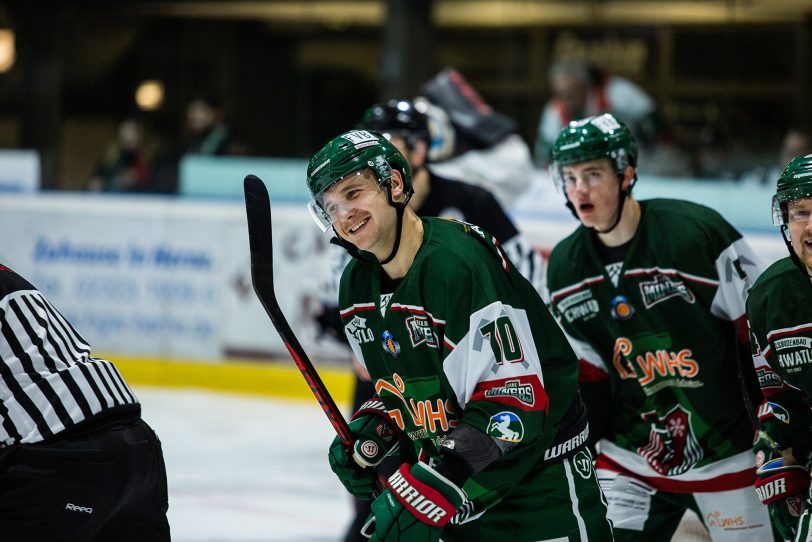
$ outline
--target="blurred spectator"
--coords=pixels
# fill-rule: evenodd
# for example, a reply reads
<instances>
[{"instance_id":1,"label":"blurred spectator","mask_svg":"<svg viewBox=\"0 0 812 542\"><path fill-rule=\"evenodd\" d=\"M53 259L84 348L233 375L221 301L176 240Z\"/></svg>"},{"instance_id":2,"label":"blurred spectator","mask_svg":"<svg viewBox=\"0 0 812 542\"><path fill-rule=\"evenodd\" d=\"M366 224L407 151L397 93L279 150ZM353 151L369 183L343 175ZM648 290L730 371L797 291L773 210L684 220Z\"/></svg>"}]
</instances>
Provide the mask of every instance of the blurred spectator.
<instances>
[{"instance_id":1,"label":"blurred spectator","mask_svg":"<svg viewBox=\"0 0 812 542\"><path fill-rule=\"evenodd\" d=\"M188 105L186 111L186 133L187 139L185 149L185 154L221 155L245 154L241 147L234 139L232 132L225 122L222 104L216 98L209 96L200 96L193 99Z\"/></svg>"},{"instance_id":2,"label":"blurred spectator","mask_svg":"<svg viewBox=\"0 0 812 542\"><path fill-rule=\"evenodd\" d=\"M174 193L178 192L179 164L184 155L206 155L211 156L242 155L246 154L245 147L234 138L233 133L226 123L224 109L219 99L209 95L198 95L189 102L186 108L181 137L174 142L163 146L156 154L152 170L151 184L153 192L166 193Z\"/></svg>"},{"instance_id":3,"label":"blurred spectator","mask_svg":"<svg viewBox=\"0 0 812 542\"><path fill-rule=\"evenodd\" d=\"M795 157L801 155L806 155L812 153L812 138L809 133L798 129L792 128L785 134L779 154L779 159L775 168L776 174L770 178L771 182L779 177L788 163Z\"/></svg>"},{"instance_id":4,"label":"blurred spectator","mask_svg":"<svg viewBox=\"0 0 812 542\"><path fill-rule=\"evenodd\" d=\"M652 145L657 141L658 131L655 102L651 96L633 82L621 77L608 74L596 67L578 59L564 58L556 61L551 65L548 74L553 96L544 107L538 126L536 142L534 148L534 160L537 166L545 167L549 164L552 145L559 133L570 121L605 112L612 112L622 119L632 132L639 143L644 146Z\"/></svg>"},{"instance_id":5,"label":"blurred spectator","mask_svg":"<svg viewBox=\"0 0 812 542\"><path fill-rule=\"evenodd\" d=\"M794 157L806 155L812 153L812 137L808 132L795 128L790 128L785 134L776 157L776 162L767 167L757 167L746 173L741 176L741 180L745 182L763 183L774 184L776 180L780 177L785 167Z\"/></svg>"},{"instance_id":6,"label":"blurred spectator","mask_svg":"<svg viewBox=\"0 0 812 542\"><path fill-rule=\"evenodd\" d=\"M101 159L88 182L88 189L94 191L129 192L144 191L148 189L150 177L149 162L144 144L144 131L141 125L135 120L127 119L120 124L116 139L108 145Z\"/></svg>"}]
</instances>

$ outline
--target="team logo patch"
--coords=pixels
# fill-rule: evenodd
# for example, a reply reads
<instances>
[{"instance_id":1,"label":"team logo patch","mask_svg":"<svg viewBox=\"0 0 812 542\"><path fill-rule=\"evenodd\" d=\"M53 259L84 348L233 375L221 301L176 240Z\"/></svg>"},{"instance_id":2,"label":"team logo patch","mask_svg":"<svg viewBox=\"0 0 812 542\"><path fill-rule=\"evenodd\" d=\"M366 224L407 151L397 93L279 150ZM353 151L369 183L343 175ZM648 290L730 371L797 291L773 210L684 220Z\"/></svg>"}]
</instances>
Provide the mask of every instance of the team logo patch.
<instances>
[{"instance_id":1,"label":"team logo patch","mask_svg":"<svg viewBox=\"0 0 812 542\"><path fill-rule=\"evenodd\" d=\"M641 282L639 286L641 294L645 307L649 308L663 301L673 297L680 297L692 305L695 301L695 296L687 286L680 279L660 274L658 274L650 281Z\"/></svg>"},{"instance_id":2,"label":"team logo patch","mask_svg":"<svg viewBox=\"0 0 812 542\"><path fill-rule=\"evenodd\" d=\"M617 295L611 302L611 313L614 319L621 321L625 321L631 319L634 315L634 310L626 297L622 295Z\"/></svg>"},{"instance_id":3,"label":"team logo patch","mask_svg":"<svg viewBox=\"0 0 812 542\"><path fill-rule=\"evenodd\" d=\"M641 418L651 424L648 444L642 447L638 447L637 451L648 463L654 470L663 475L673 476L685 473L703 458L704 454L691 424L691 414L678 404L662 418L654 411L642 414Z\"/></svg>"},{"instance_id":4,"label":"team logo patch","mask_svg":"<svg viewBox=\"0 0 812 542\"><path fill-rule=\"evenodd\" d=\"M488 435L500 440L517 443L522 441L524 434L524 427L519 417L511 412L505 411L492 416L489 423L487 433Z\"/></svg>"},{"instance_id":5,"label":"team logo patch","mask_svg":"<svg viewBox=\"0 0 812 542\"><path fill-rule=\"evenodd\" d=\"M762 367L757 369L757 376L760 388L763 390L768 389L782 389L783 383L779 375L773 371L766 368Z\"/></svg>"},{"instance_id":6,"label":"team logo patch","mask_svg":"<svg viewBox=\"0 0 812 542\"><path fill-rule=\"evenodd\" d=\"M359 345L362 344L371 342L375 339L372 330L367 327L367 319L359 316L355 315L349 323L345 325L345 330Z\"/></svg>"},{"instance_id":7,"label":"team logo patch","mask_svg":"<svg viewBox=\"0 0 812 542\"><path fill-rule=\"evenodd\" d=\"M429 347L434 348L438 348L438 340L427 317L413 316L406 319L405 321L409 334L411 343L414 348L424 343Z\"/></svg>"},{"instance_id":8,"label":"team logo patch","mask_svg":"<svg viewBox=\"0 0 812 542\"><path fill-rule=\"evenodd\" d=\"M767 402L767 404L773 417L774 417L784 423L789 424L790 422L790 417L789 413L786 408L776 403L772 402Z\"/></svg>"},{"instance_id":9,"label":"team logo patch","mask_svg":"<svg viewBox=\"0 0 812 542\"><path fill-rule=\"evenodd\" d=\"M585 450L581 450L573 457L572 463L577 473L584 479L589 479L592 473L592 460L587 451Z\"/></svg>"},{"instance_id":10,"label":"team logo patch","mask_svg":"<svg viewBox=\"0 0 812 542\"><path fill-rule=\"evenodd\" d=\"M388 331L384 331L382 334L382 345L384 350L394 358L396 359L399 357L401 350L399 343L395 340L394 336Z\"/></svg>"}]
</instances>

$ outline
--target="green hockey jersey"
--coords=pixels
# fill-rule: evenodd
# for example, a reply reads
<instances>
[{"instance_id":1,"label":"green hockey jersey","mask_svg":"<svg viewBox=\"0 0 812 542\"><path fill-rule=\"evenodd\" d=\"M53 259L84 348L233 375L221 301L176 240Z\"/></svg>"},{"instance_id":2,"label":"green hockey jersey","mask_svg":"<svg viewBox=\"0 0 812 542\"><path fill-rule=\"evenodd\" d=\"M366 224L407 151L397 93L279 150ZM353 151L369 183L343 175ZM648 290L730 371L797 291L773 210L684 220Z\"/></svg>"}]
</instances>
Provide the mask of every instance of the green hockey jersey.
<instances>
[{"instance_id":1,"label":"green hockey jersey","mask_svg":"<svg viewBox=\"0 0 812 542\"><path fill-rule=\"evenodd\" d=\"M754 481L754 457L749 450L754 436L738 379L737 325L744 325L746 293L761 270L757 258L738 232L712 209L684 201L659 199L640 202L641 218L614 284L600 259L591 230L582 226L555 247L549 259L548 274L549 299L554 314L567 334L581 363L581 381L604 381L611 395L611 437L601 441L597 467L630 473L661 490L679 492L718 491L746 486Z\"/></svg>"},{"instance_id":2,"label":"green hockey jersey","mask_svg":"<svg viewBox=\"0 0 812 542\"><path fill-rule=\"evenodd\" d=\"M577 386L578 362L566 339L532 285L509 262L493 238L475 226L451 220L423 217L424 239L409 270L390 295L381 295L381 265L364 259L354 259L343 272L339 297L341 318L354 353L369 372L376 391L391 416L414 445L401 445L401 453L406 461L439 459L439 444L458 423L464 422L515 447L464 484L472 516L500 501L525 478L543 467L544 461L562 450L548 451L563 416L573 402Z\"/></svg>"},{"instance_id":3,"label":"green hockey jersey","mask_svg":"<svg viewBox=\"0 0 812 542\"><path fill-rule=\"evenodd\" d=\"M812 284L788 256L772 264L756 281L747 300L747 315L750 326L752 350L760 387L766 400L759 409L759 418L768 434L779 443L782 449L792 447L797 451L812 452L812 423L810 412L812 405Z\"/></svg>"}]
</instances>

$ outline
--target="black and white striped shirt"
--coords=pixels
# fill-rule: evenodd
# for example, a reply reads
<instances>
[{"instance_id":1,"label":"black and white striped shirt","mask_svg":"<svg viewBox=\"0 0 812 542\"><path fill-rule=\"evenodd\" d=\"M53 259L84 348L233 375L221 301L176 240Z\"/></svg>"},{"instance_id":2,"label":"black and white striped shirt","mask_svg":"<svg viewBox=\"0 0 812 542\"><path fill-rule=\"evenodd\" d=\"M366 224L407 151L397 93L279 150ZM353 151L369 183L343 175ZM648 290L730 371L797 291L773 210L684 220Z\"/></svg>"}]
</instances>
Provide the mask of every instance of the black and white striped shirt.
<instances>
[{"instance_id":1,"label":"black and white striped shirt","mask_svg":"<svg viewBox=\"0 0 812 542\"><path fill-rule=\"evenodd\" d=\"M49 439L65 430L94 419L101 413L128 405L138 405L138 401L114 365L109 361L93 358L88 344L72 326L35 287L8 268L0 265L0 447L23 443L34 443Z\"/></svg>"}]
</instances>

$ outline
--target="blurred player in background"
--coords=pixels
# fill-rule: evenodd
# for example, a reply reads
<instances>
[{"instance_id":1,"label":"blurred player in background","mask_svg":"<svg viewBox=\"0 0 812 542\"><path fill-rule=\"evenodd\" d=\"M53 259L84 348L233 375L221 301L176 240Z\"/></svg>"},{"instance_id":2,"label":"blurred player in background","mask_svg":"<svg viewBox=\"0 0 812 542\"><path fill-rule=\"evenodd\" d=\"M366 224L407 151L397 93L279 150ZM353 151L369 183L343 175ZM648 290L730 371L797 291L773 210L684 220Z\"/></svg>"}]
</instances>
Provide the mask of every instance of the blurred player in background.
<instances>
[{"instance_id":1,"label":"blurred player in background","mask_svg":"<svg viewBox=\"0 0 812 542\"><path fill-rule=\"evenodd\" d=\"M609 112L615 114L624 119L637 139L651 144L658 138L658 124L656 120L656 104L650 95L630 80L614 75L610 75L582 60L569 58L562 58L552 63L548 72L548 76L553 96L544 106L538 126L536 142L534 148L534 160L538 166L548 166L552 147L561 130L574 120Z\"/></svg>"},{"instance_id":2,"label":"blurred player in background","mask_svg":"<svg viewBox=\"0 0 812 542\"><path fill-rule=\"evenodd\" d=\"M414 194L408 204L420 216L431 216L453 218L479 226L494 236L521 274L527 278L541 293L543 276L541 259L539 254L519 231L491 193L483 187L441 177L428 168L428 154L432 143L428 110L436 107L425 101L392 100L386 103L374 105L365 112L359 128L377 131L393 143L406 159L411 169Z\"/></svg>"},{"instance_id":3,"label":"blurred player in background","mask_svg":"<svg viewBox=\"0 0 812 542\"><path fill-rule=\"evenodd\" d=\"M169 541L170 531L166 516L168 505L166 472L160 442L151 428L142 419L139 401L111 362L92 357L89 345L45 297L23 278L0 264L0 474L0 539L11 541Z\"/></svg>"},{"instance_id":4,"label":"blurred player in background","mask_svg":"<svg viewBox=\"0 0 812 542\"><path fill-rule=\"evenodd\" d=\"M812 449L812 334L812 154L793 158L778 180L772 207L774 224L780 226L789 250L789 256L774 263L755 282L747 302L747 314L750 325L752 350L762 392L766 399L758 411L769 441L782 456L773 460L766 456L764 465L759 468L759 479L756 485L758 495L768 507L772 521L784 538L802 541L809 540L812 503L808 495Z\"/></svg>"},{"instance_id":5,"label":"blurred player in background","mask_svg":"<svg viewBox=\"0 0 812 542\"><path fill-rule=\"evenodd\" d=\"M745 301L750 286L761 271L757 256L734 228L712 209L684 201L659 199L639 201L632 196L638 155L636 142L627 127L611 113L572 122L555 140L551 175L564 192L568 206L582 225L554 248L547 267L551 306L581 361L580 379L590 418L591 438L600 451L595 463L618 541L669 541L687 508L698 513L714 541L772 540L769 517L750 486L755 482L754 434L754 406L760 396L747 343ZM744 403L741 382L746 384L750 405Z\"/></svg>"},{"instance_id":6,"label":"blurred player in background","mask_svg":"<svg viewBox=\"0 0 812 542\"><path fill-rule=\"evenodd\" d=\"M611 540L611 529L586 445L586 416L577 389L577 359L534 288L509 261L494 238L476 226L435 218L420 218L407 205L413 191L409 165L397 149L380 134L354 129L335 138L309 160L307 185L313 198L309 209L325 232L331 229L354 257L342 275L339 299L343 326L355 354L370 374L377 394L354 415L349 426L357 441L350 451L337 438L330 447L329 464L351 494L370 499L378 476L372 468L387 456L398 457L402 464L373 503L374 529L371 541L499 540L508 537L517 542L554 539Z\"/></svg>"}]
</instances>

